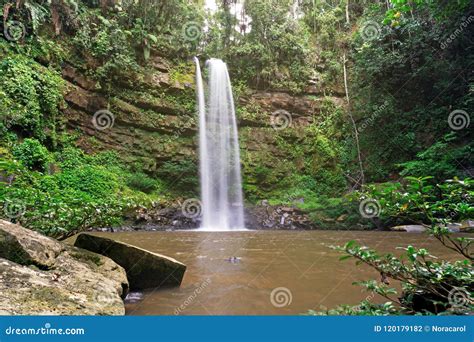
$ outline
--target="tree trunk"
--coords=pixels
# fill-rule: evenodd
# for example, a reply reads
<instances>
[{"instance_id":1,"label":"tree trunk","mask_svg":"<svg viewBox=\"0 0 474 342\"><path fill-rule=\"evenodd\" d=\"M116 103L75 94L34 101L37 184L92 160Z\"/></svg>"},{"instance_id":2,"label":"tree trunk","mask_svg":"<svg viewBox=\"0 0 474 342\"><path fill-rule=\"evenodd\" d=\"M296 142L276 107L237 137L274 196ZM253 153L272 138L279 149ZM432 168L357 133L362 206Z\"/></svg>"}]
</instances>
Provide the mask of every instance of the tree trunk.
<instances>
[{"instance_id":1,"label":"tree trunk","mask_svg":"<svg viewBox=\"0 0 474 342\"><path fill-rule=\"evenodd\" d=\"M350 21L349 8L349 4L350 0L347 0L346 3L345 9L346 13L346 22L349 26L350 25Z\"/></svg>"},{"instance_id":2,"label":"tree trunk","mask_svg":"<svg viewBox=\"0 0 474 342\"><path fill-rule=\"evenodd\" d=\"M359 140L359 135L356 123L353 116L351 112L349 91L348 88L347 64L346 53L344 53L343 58L344 83L347 103L348 107L348 114L352 123L354 131L354 135L356 144L358 159L359 166L360 170L360 186L364 185L365 178L362 159Z\"/></svg>"}]
</instances>

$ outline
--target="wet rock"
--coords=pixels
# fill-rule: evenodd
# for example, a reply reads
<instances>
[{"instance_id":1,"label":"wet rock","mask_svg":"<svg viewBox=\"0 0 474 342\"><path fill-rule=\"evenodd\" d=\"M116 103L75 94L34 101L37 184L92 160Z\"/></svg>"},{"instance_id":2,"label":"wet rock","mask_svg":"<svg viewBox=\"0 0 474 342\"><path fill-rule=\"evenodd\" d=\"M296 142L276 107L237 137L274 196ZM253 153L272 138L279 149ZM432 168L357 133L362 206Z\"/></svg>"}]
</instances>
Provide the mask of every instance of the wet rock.
<instances>
[{"instance_id":1,"label":"wet rock","mask_svg":"<svg viewBox=\"0 0 474 342\"><path fill-rule=\"evenodd\" d=\"M421 233L426 231L426 227L425 227L421 225L402 225L398 226L395 226L390 228L390 230L395 231L407 232L414 233Z\"/></svg>"},{"instance_id":2,"label":"wet rock","mask_svg":"<svg viewBox=\"0 0 474 342\"><path fill-rule=\"evenodd\" d=\"M136 228L135 230L161 230L192 229L200 227L200 217L189 217L184 215L181 207L178 203L168 207L159 205L149 208L142 208L138 209L133 218L133 222L132 226Z\"/></svg>"},{"instance_id":3,"label":"wet rock","mask_svg":"<svg viewBox=\"0 0 474 342\"><path fill-rule=\"evenodd\" d=\"M109 257L126 270L128 279L132 290L140 289L166 287L167 286L178 286L180 285L186 269L185 265L172 258L145 250L141 248L106 238L85 234L81 234L76 238L75 246Z\"/></svg>"},{"instance_id":4,"label":"wet rock","mask_svg":"<svg viewBox=\"0 0 474 342\"><path fill-rule=\"evenodd\" d=\"M97 87L97 82L90 79L81 74L73 67L71 65L65 64L62 69L62 77L74 84L86 90L95 90Z\"/></svg>"},{"instance_id":5,"label":"wet rock","mask_svg":"<svg viewBox=\"0 0 474 342\"><path fill-rule=\"evenodd\" d=\"M128 283L124 269L108 258L73 246L68 245L6 221L0 220L0 309L1 314L24 315L122 315L126 312L122 300L128 292Z\"/></svg>"},{"instance_id":6,"label":"wet rock","mask_svg":"<svg viewBox=\"0 0 474 342\"><path fill-rule=\"evenodd\" d=\"M142 292L130 292L125 299L125 303L130 304L134 304L143 300L143 296L144 297Z\"/></svg>"},{"instance_id":7,"label":"wet rock","mask_svg":"<svg viewBox=\"0 0 474 342\"><path fill-rule=\"evenodd\" d=\"M463 221L461 224L460 230L461 232L470 233L474 232L474 221L472 220L465 220L467 221Z\"/></svg>"},{"instance_id":8,"label":"wet rock","mask_svg":"<svg viewBox=\"0 0 474 342\"><path fill-rule=\"evenodd\" d=\"M450 232L457 233L461 231L462 224L460 223L451 223L447 224L447 227Z\"/></svg>"},{"instance_id":9,"label":"wet rock","mask_svg":"<svg viewBox=\"0 0 474 342\"><path fill-rule=\"evenodd\" d=\"M253 229L276 229L287 230L308 229L312 229L313 226L307 214L303 211L295 207L281 206L270 206L267 201L262 201L262 205L253 207L246 210L246 226Z\"/></svg>"}]
</instances>

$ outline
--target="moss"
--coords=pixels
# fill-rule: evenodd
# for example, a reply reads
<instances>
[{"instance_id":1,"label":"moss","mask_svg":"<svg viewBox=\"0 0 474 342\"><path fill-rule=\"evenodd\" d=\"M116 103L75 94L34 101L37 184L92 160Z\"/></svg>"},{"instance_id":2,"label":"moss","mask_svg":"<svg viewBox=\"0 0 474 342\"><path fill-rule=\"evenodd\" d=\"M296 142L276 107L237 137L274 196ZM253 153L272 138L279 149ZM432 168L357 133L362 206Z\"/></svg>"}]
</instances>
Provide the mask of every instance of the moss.
<instances>
[{"instance_id":1,"label":"moss","mask_svg":"<svg viewBox=\"0 0 474 342\"><path fill-rule=\"evenodd\" d=\"M74 252L69 255L77 260L84 262L92 266L102 266L104 263L101 256L98 255L94 253L83 250L81 252L77 252L77 253Z\"/></svg>"},{"instance_id":2,"label":"moss","mask_svg":"<svg viewBox=\"0 0 474 342\"><path fill-rule=\"evenodd\" d=\"M28 254L27 254L15 238L3 231L0 231L0 257L21 265L28 265L32 264L32 261Z\"/></svg>"},{"instance_id":3,"label":"moss","mask_svg":"<svg viewBox=\"0 0 474 342\"><path fill-rule=\"evenodd\" d=\"M193 64L185 63L180 63L176 65L170 70L170 80L174 82L178 82L182 84L188 83L189 84L194 84L194 66Z\"/></svg>"}]
</instances>

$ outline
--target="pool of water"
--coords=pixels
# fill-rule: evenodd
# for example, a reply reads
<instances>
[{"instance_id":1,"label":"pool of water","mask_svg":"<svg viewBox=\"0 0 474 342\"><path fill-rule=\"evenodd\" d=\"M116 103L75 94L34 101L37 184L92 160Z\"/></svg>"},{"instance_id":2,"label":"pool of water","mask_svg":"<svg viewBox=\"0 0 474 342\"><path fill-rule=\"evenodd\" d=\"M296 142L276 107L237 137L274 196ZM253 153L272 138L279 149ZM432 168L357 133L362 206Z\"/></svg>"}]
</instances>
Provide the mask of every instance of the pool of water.
<instances>
[{"instance_id":1,"label":"pool of water","mask_svg":"<svg viewBox=\"0 0 474 342\"><path fill-rule=\"evenodd\" d=\"M330 308L340 304L355 304L364 299L379 302L384 300L351 283L358 281L381 278L376 272L364 265L356 267L353 260L339 261L340 253L329 248L328 245L341 245L351 239L384 252L402 253L396 247L410 244L427 248L433 255L450 259L454 256L435 239L423 234L383 232L329 231L262 231L216 232L178 231L170 232L96 233L108 237L172 257L186 264L187 268L182 284L179 288L155 289L132 295L133 299L126 304L127 315L282 315L306 313L308 309L318 310L324 307Z\"/></svg>"}]
</instances>

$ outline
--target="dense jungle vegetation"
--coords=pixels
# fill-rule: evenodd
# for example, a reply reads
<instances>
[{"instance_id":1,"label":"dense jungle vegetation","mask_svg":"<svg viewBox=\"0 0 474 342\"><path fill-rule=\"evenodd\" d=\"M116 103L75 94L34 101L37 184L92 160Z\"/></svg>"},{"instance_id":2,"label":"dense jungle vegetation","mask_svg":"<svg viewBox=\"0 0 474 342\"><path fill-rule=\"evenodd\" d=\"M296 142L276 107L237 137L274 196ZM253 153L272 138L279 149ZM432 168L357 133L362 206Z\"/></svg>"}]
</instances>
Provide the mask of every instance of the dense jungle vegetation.
<instances>
[{"instance_id":1,"label":"dense jungle vegetation","mask_svg":"<svg viewBox=\"0 0 474 342\"><path fill-rule=\"evenodd\" d=\"M94 83L94 91L111 101L151 101L159 108L165 102L184 115L194 116L195 104L193 87L185 87L177 92L147 88L147 78L155 54L171 63L170 81L193 85L193 56L223 58L229 65L240 120L264 120L264 135L272 137L274 146L285 154L246 149L247 136L243 136L242 157L245 199L251 205L267 199L271 205L295 205L309 213L316 227L379 228L414 222L426 225L436 237L469 259L469 242L451 238L444 225L473 218L473 144L470 116L474 108L474 43L474 2L467 0L448 1L426 0L304 0L300 1L274 0L218 1L213 11L205 10L204 1L170 0L0 0L3 16L0 44L0 199L4 205L0 216L60 238L90 227L120 225L125 216L137 208L198 196L197 157L163 157L152 171L145 162L125 160L120 151L95 147L93 138L82 144L86 132L70 124L64 110L71 106L64 98L70 86L61 73L65 65L71 65ZM407 284L401 305L406 312L419 312L413 305L413 297L426 290L436 299L445 298L450 289L419 271L421 266L435 269L456 281L448 286L471 286L470 264L431 263L426 251L408 249L410 264L401 268L398 259L384 258L351 243L342 248L350 255ZM270 126L269 114L252 101L240 102L255 90L318 98L323 105L310 116L309 124L276 131ZM359 313L396 312L393 306L379 308L367 303ZM165 145L171 149L174 139L187 141L186 128L176 127L175 134ZM365 286L388 298L393 291L369 281ZM369 198L377 204L364 217L359 210L360 202ZM160 123L163 115L144 110L140 115ZM352 310L344 307L338 313Z\"/></svg>"}]
</instances>

